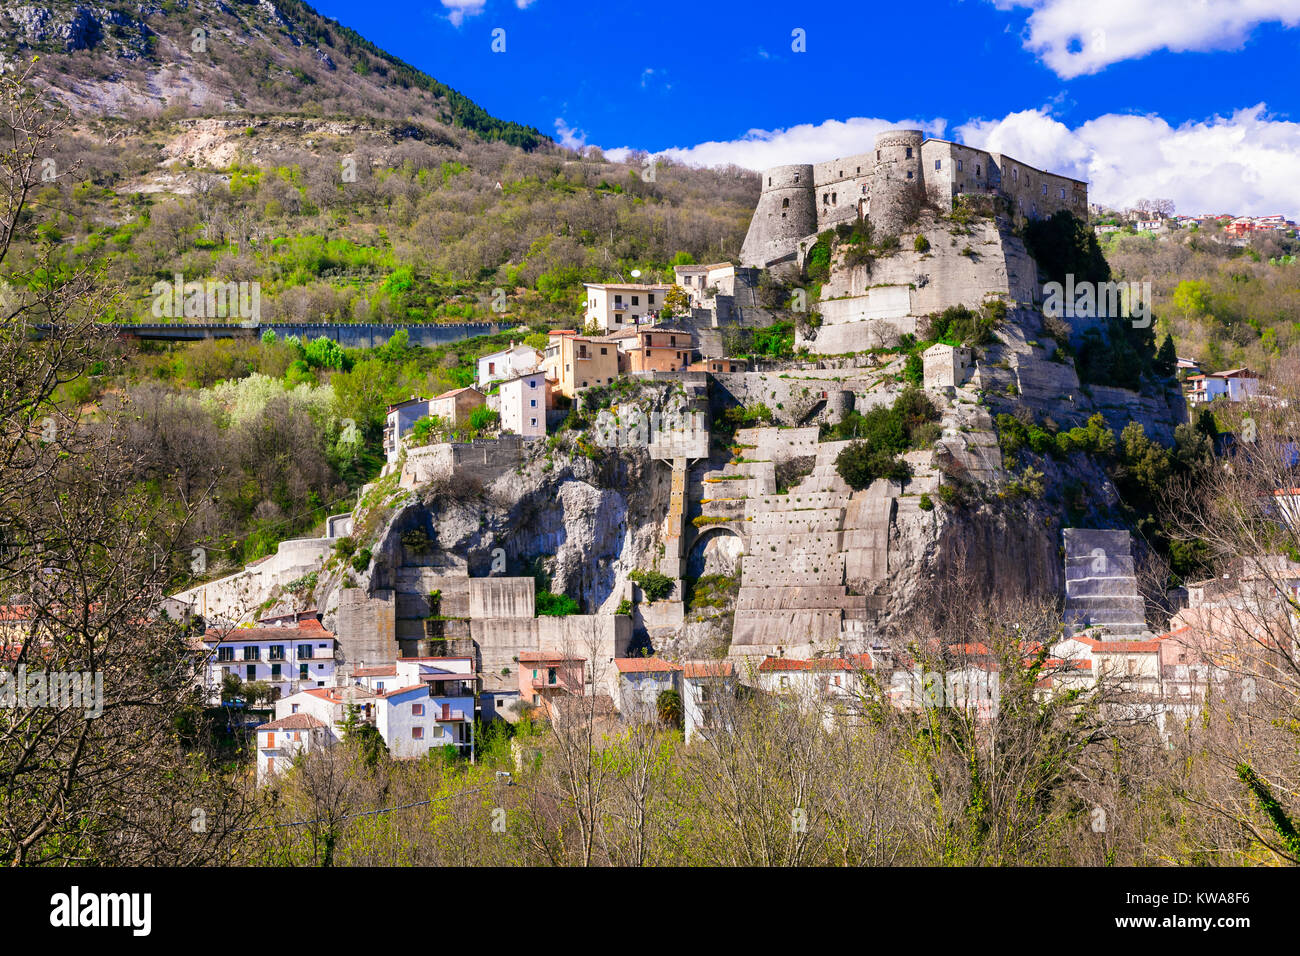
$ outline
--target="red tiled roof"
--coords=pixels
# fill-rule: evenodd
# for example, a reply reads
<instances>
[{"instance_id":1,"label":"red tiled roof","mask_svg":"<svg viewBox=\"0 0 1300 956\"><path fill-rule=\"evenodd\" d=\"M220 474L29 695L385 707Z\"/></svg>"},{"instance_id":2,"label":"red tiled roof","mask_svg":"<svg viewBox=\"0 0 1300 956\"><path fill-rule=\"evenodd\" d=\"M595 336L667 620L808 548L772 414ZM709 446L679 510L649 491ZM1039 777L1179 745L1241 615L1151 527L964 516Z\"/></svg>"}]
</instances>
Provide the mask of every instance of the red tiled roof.
<instances>
[{"instance_id":1,"label":"red tiled roof","mask_svg":"<svg viewBox=\"0 0 1300 956\"><path fill-rule=\"evenodd\" d=\"M759 672L788 671L842 671L869 670L872 666L870 656L865 654L847 658L830 658L808 659L777 658L767 657L760 663Z\"/></svg>"},{"instance_id":2,"label":"red tiled roof","mask_svg":"<svg viewBox=\"0 0 1300 956\"><path fill-rule=\"evenodd\" d=\"M312 715L300 713L294 713L257 727L257 731L268 730L299 730L321 728L328 727L325 723Z\"/></svg>"},{"instance_id":3,"label":"red tiled roof","mask_svg":"<svg viewBox=\"0 0 1300 956\"><path fill-rule=\"evenodd\" d=\"M645 657L641 658L616 658L614 662L620 673L672 672L682 670L680 665L654 657Z\"/></svg>"},{"instance_id":4,"label":"red tiled roof","mask_svg":"<svg viewBox=\"0 0 1300 956\"><path fill-rule=\"evenodd\" d=\"M296 626L282 626L237 628L208 628L202 639L205 643L262 642L274 642L291 643L295 641L309 641L333 639L333 634L325 629L317 619L301 620Z\"/></svg>"},{"instance_id":5,"label":"red tiled roof","mask_svg":"<svg viewBox=\"0 0 1300 956\"><path fill-rule=\"evenodd\" d=\"M685 678L719 677L727 677L734 676L735 670L733 660L709 660L687 660L683 666Z\"/></svg>"},{"instance_id":6,"label":"red tiled roof","mask_svg":"<svg viewBox=\"0 0 1300 956\"><path fill-rule=\"evenodd\" d=\"M375 677L396 676L397 670L395 665L382 665L371 667L358 667L353 672L353 676L358 677Z\"/></svg>"},{"instance_id":7,"label":"red tiled roof","mask_svg":"<svg viewBox=\"0 0 1300 956\"><path fill-rule=\"evenodd\" d=\"M1170 634L1163 634L1151 640L1145 641L1113 640L1104 640L1076 635L1072 639L1089 646L1096 653L1141 653L1159 651L1160 642L1168 638Z\"/></svg>"}]
</instances>

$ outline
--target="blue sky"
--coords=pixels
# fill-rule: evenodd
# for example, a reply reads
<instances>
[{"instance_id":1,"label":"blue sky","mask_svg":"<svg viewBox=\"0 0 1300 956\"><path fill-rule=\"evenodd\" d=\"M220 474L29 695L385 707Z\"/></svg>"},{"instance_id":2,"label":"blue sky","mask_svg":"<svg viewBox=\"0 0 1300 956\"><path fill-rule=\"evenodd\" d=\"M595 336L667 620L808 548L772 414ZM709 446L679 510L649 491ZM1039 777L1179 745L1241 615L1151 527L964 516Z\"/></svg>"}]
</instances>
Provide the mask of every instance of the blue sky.
<instances>
[{"instance_id":1,"label":"blue sky","mask_svg":"<svg viewBox=\"0 0 1300 956\"><path fill-rule=\"evenodd\" d=\"M384 4L318 0L318 9L476 100L495 115L531 124L571 146L599 146L615 157L637 148L704 165L732 162L755 168L782 162L823 160L867 149L877 129L905 123L1088 179L1097 199L1123 204L1142 197L1169 196L1185 211L1300 212L1300 0L937 0L931 3L798 4L735 0L606 5L558 0L387 0ZM492 52L493 30L504 30L505 52ZM795 30L803 30L804 52L793 50Z\"/></svg>"}]
</instances>

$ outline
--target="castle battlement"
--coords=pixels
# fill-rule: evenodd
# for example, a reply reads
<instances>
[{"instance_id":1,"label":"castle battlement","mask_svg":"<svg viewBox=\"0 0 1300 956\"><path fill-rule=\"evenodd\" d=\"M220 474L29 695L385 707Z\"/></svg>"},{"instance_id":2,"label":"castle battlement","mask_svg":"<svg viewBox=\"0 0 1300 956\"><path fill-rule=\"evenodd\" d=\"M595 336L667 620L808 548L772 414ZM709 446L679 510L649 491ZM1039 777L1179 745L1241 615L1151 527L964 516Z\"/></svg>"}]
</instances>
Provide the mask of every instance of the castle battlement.
<instances>
[{"instance_id":1,"label":"castle battlement","mask_svg":"<svg viewBox=\"0 0 1300 956\"><path fill-rule=\"evenodd\" d=\"M1088 216L1087 183L1032 167L1011 157L940 139L925 139L921 130L895 129L877 134L872 152L811 164L783 165L762 172L762 191L740 255L742 265L764 268L784 264L797 265L800 242L844 222L868 216L879 233L896 234L909 222L920 200L929 200L947 209L959 194L1004 196L1017 216L1040 219L1065 208L1083 220Z\"/></svg>"}]
</instances>

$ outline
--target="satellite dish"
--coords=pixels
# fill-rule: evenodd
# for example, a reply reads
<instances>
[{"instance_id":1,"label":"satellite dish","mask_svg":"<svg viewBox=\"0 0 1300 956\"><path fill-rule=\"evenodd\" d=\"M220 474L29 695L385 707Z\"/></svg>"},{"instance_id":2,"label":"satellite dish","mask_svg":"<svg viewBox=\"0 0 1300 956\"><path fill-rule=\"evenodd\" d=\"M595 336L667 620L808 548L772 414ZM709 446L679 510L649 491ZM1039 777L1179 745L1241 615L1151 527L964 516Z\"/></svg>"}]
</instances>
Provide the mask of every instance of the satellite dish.
<instances>
[{"instance_id":1,"label":"satellite dish","mask_svg":"<svg viewBox=\"0 0 1300 956\"><path fill-rule=\"evenodd\" d=\"M633 269L630 274L634 278L640 278L642 274L641 270L637 269Z\"/></svg>"}]
</instances>

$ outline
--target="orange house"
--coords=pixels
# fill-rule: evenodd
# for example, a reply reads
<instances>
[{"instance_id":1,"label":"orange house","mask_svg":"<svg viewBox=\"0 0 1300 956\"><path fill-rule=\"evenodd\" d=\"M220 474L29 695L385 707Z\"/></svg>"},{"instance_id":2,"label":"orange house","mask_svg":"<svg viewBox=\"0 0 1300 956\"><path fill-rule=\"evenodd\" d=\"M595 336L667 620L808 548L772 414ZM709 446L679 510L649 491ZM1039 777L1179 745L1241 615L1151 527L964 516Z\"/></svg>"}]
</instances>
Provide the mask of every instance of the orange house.
<instances>
[{"instance_id":1,"label":"orange house","mask_svg":"<svg viewBox=\"0 0 1300 956\"><path fill-rule=\"evenodd\" d=\"M584 672L586 659L557 652L528 652L520 655L518 659L518 672L520 699L535 706L544 707L549 717L554 720L558 713L559 700L568 696L584 696L585 691Z\"/></svg>"},{"instance_id":2,"label":"orange house","mask_svg":"<svg viewBox=\"0 0 1300 956\"><path fill-rule=\"evenodd\" d=\"M694 343L691 331L673 328L653 327L636 330L634 343L626 349L630 372L669 371L685 370L690 364L694 356Z\"/></svg>"}]
</instances>

